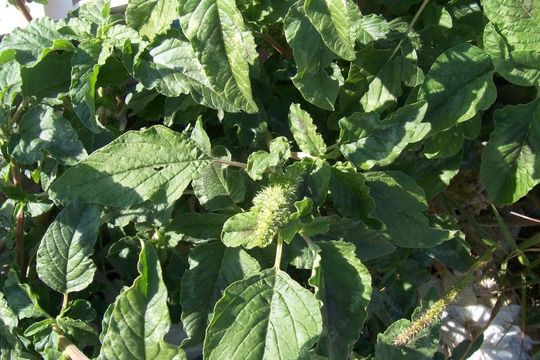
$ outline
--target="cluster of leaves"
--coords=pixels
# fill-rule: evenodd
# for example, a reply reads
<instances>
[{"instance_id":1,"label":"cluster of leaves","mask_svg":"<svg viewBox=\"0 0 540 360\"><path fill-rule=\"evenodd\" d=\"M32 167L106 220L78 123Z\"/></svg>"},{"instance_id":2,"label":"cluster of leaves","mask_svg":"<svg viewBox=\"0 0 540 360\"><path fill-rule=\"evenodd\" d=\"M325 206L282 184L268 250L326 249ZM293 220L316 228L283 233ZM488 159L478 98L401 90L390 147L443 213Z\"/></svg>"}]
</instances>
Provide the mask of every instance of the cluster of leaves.
<instances>
[{"instance_id":1,"label":"cluster of leaves","mask_svg":"<svg viewBox=\"0 0 540 360\"><path fill-rule=\"evenodd\" d=\"M62 21L39 18L5 36L0 43L0 121L1 157L0 260L2 267L0 302L0 359L85 357L73 347L100 359L181 359L201 352L205 359L346 359L350 356L383 359L440 359L438 327L424 326L403 342L410 319L419 318L422 307L443 295L419 290L436 266L467 273L483 251L508 260L518 255L522 266L532 262L511 236L501 245L486 235L474 250L454 217L457 204L443 192L462 168L477 170L489 197L476 194L480 202L510 205L523 198L540 182L540 52L540 3L535 0L370 1L318 0L130 0L124 15L112 14L107 0L86 3ZM535 274L523 274L525 283Z\"/></svg>"}]
</instances>

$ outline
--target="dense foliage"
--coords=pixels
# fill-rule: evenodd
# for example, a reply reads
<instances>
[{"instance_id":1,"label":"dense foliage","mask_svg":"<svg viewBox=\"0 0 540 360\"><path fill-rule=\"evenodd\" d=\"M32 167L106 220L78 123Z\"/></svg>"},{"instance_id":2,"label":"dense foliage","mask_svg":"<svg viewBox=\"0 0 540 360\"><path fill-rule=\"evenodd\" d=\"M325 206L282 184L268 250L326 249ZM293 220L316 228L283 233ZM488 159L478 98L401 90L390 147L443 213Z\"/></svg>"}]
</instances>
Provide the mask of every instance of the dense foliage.
<instances>
[{"instance_id":1,"label":"dense foliage","mask_svg":"<svg viewBox=\"0 0 540 360\"><path fill-rule=\"evenodd\" d=\"M524 311L537 301L538 260L530 250L540 241L527 227L509 223L508 211L532 214L536 209L540 168L540 2L536 0L367 1L323 0L130 0L124 15L111 13L108 1L89 2L60 22L41 17L5 36L0 43L1 236L0 359L85 359L179 359L202 356L206 359L422 359L466 358L482 344L481 332L454 348L440 346L440 314L480 277L494 277L500 285L494 311L507 301L522 304L521 329L538 323L538 310Z\"/></svg>"}]
</instances>

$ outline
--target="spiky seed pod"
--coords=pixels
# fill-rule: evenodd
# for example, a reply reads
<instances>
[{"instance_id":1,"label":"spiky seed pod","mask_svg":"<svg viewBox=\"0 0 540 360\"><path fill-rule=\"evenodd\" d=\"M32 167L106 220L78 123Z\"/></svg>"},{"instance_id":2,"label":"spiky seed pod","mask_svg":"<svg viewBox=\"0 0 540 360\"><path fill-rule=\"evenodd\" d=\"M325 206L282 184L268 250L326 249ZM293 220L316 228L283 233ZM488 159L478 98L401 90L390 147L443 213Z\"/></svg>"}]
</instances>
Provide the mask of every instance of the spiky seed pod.
<instances>
[{"instance_id":1,"label":"spiky seed pod","mask_svg":"<svg viewBox=\"0 0 540 360\"><path fill-rule=\"evenodd\" d=\"M282 185L274 185L263 188L253 199L253 207L251 210L257 212L257 227L255 235L262 247L269 245L272 241L281 227L288 221L291 214L290 208L293 197L289 188Z\"/></svg>"},{"instance_id":2,"label":"spiky seed pod","mask_svg":"<svg viewBox=\"0 0 540 360\"><path fill-rule=\"evenodd\" d=\"M396 347L402 347L406 345L420 333L424 329L428 327L439 318L446 308L458 300L462 290L464 289L472 283L473 276L469 274L458 280L454 285L442 298L438 300L418 318L411 323L408 327L398 334L393 343Z\"/></svg>"}]
</instances>

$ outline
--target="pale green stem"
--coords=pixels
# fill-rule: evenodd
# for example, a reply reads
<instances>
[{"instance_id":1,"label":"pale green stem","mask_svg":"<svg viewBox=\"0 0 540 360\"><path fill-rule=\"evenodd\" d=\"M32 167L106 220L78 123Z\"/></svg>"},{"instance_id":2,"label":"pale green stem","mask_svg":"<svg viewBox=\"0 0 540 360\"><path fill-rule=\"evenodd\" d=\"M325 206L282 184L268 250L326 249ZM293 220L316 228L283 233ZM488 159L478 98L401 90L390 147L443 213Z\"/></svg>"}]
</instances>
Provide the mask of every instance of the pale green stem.
<instances>
[{"instance_id":1,"label":"pale green stem","mask_svg":"<svg viewBox=\"0 0 540 360\"><path fill-rule=\"evenodd\" d=\"M276 251L275 262L274 267L276 271L279 271L282 257L283 245L283 240L281 236L281 235L278 234L277 244Z\"/></svg>"}]
</instances>

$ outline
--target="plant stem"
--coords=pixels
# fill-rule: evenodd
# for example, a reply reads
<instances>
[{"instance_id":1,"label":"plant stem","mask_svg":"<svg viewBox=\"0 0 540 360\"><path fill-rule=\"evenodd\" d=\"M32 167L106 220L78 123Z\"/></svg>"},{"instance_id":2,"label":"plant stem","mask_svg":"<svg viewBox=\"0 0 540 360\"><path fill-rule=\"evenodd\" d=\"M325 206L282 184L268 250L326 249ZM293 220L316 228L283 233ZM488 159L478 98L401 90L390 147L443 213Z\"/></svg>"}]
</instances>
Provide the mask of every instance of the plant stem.
<instances>
[{"instance_id":1,"label":"plant stem","mask_svg":"<svg viewBox=\"0 0 540 360\"><path fill-rule=\"evenodd\" d=\"M391 55L388 60L389 61L393 59L393 58L397 53L401 47L403 43L403 39L412 31L414 26L418 20L423 11L429 2L429 0L424 0L415 14L412 19L409 25L406 33L404 36L393 51Z\"/></svg>"},{"instance_id":2,"label":"plant stem","mask_svg":"<svg viewBox=\"0 0 540 360\"><path fill-rule=\"evenodd\" d=\"M89 358L75 345L69 340L58 326L54 324L53 329L59 336L58 343L59 350L63 353L62 354L68 357L72 360L89 360Z\"/></svg>"},{"instance_id":3,"label":"plant stem","mask_svg":"<svg viewBox=\"0 0 540 360\"><path fill-rule=\"evenodd\" d=\"M283 240L281 236L281 235L278 234L277 245L276 250L276 254L275 259L274 268L276 271L276 272L280 270L280 266L281 262L283 247Z\"/></svg>"},{"instance_id":4,"label":"plant stem","mask_svg":"<svg viewBox=\"0 0 540 360\"><path fill-rule=\"evenodd\" d=\"M62 311L67 307L69 299L68 294L67 292L63 294Z\"/></svg>"},{"instance_id":5,"label":"plant stem","mask_svg":"<svg viewBox=\"0 0 540 360\"><path fill-rule=\"evenodd\" d=\"M331 145L326 148L326 151L327 153L333 151L333 150L338 148L339 147L338 143Z\"/></svg>"},{"instance_id":6,"label":"plant stem","mask_svg":"<svg viewBox=\"0 0 540 360\"><path fill-rule=\"evenodd\" d=\"M18 125L20 118L27 104L27 102L25 98L23 98L23 99L19 105L18 106L15 112L11 118L11 126L16 125Z\"/></svg>"},{"instance_id":7,"label":"plant stem","mask_svg":"<svg viewBox=\"0 0 540 360\"><path fill-rule=\"evenodd\" d=\"M26 5L24 0L16 0L16 6L20 12L21 12L25 19L29 22L33 19Z\"/></svg>"},{"instance_id":8,"label":"plant stem","mask_svg":"<svg viewBox=\"0 0 540 360\"><path fill-rule=\"evenodd\" d=\"M16 227L15 231L16 235L16 261L20 271L21 276L25 277L26 271L25 267L24 250L24 225L25 221L24 206L20 205L16 215ZM11 167L12 173L12 177L13 185L16 187L22 188L20 176L20 170L17 163L13 162Z\"/></svg>"},{"instance_id":9,"label":"plant stem","mask_svg":"<svg viewBox=\"0 0 540 360\"><path fill-rule=\"evenodd\" d=\"M291 152L290 158L291 158L295 160L300 160L308 158L313 158L309 153L303 152Z\"/></svg>"},{"instance_id":10,"label":"plant stem","mask_svg":"<svg viewBox=\"0 0 540 360\"><path fill-rule=\"evenodd\" d=\"M25 221L24 206L21 205L16 215L16 261L20 271L21 276L25 277L26 273L24 254L24 225ZM16 161L12 159L11 166L11 170L13 186L22 190L21 175L20 168ZM26 99L23 98L12 117L10 123L10 130L12 131L13 127L18 124L21 116L26 106Z\"/></svg>"},{"instance_id":11,"label":"plant stem","mask_svg":"<svg viewBox=\"0 0 540 360\"><path fill-rule=\"evenodd\" d=\"M247 164L245 163L230 160L220 159L213 159L212 161L219 164L228 165L241 168L247 168Z\"/></svg>"},{"instance_id":12,"label":"plant stem","mask_svg":"<svg viewBox=\"0 0 540 360\"><path fill-rule=\"evenodd\" d=\"M261 36L263 40L269 43L279 54L288 59L292 57L292 53L291 50L286 48L279 43L273 38L270 35L266 34L257 34Z\"/></svg>"}]
</instances>

